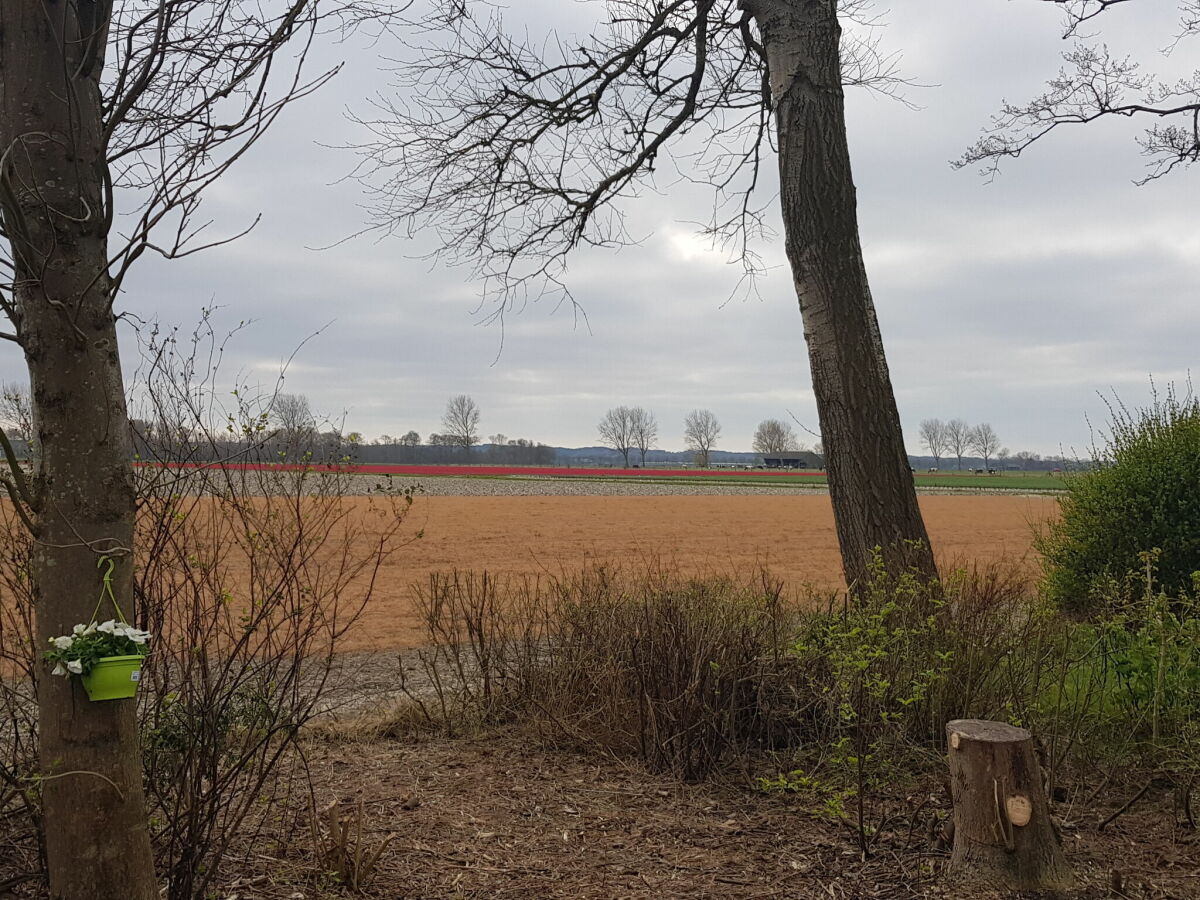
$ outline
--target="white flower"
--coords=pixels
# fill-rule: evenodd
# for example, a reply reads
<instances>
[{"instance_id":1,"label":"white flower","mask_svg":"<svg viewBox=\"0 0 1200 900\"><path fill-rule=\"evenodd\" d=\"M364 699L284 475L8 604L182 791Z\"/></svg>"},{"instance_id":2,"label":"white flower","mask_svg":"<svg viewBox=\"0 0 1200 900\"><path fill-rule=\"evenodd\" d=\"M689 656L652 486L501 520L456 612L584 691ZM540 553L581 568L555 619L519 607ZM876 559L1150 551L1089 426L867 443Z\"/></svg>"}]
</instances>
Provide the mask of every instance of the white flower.
<instances>
[{"instance_id":1,"label":"white flower","mask_svg":"<svg viewBox=\"0 0 1200 900\"><path fill-rule=\"evenodd\" d=\"M115 631L117 624L114 620L108 620L97 626L97 630L102 633L115 634Z\"/></svg>"},{"instance_id":2,"label":"white flower","mask_svg":"<svg viewBox=\"0 0 1200 900\"><path fill-rule=\"evenodd\" d=\"M67 670L73 674L81 674L83 670L82 662L78 660L71 660L66 663Z\"/></svg>"},{"instance_id":3,"label":"white flower","mask_svg":"<svg viewBox=\"0 0 1200 900\"><path fill-rule=\"evenodd\" d=\"M134 630L131 631L127 636L134 644L144 644L147 642L149 635L145 632Z\"/></svg>"},{"instance_id":4,"label":"white flower","mask_svg":"<svg viewBox=\"0 0 1200 900\"><path fill-rule=\"evenodd\" d=\"M98 627L94 621L88 625L83 632L84 635L88 635L92 634L96 632Z\"/></svg>"},{"instance_id":5,"label":"white flower","mask_svg":"<svg viewBox=\"0 0 1200 900\"><path fill-rule=\"evenodd\" d=\"M52 642L57 650L65 650L70 649L74 642L74 636L61 636L52 639Z\"/></svg>"},{"instance_id":6,"label":"white flower","mask_svg":"<svg viewBox=\"0 0 1200 900\"><path fill-rule=\"evenodd\" d=\"M73 629L73 635L79 636L85 634L87 630L87 626L80 624L76 624Z\"/></svg>"},{"instance_id":7,"label":"white flower","mask_svg":"<svg viewBox=\"0 0 1200 900\"><path fill-rule=\"evenodd\" d=\"M55 676L68 676L68 671L61 662L56 665L51 674Z\"/></svg>"}]
</instances>

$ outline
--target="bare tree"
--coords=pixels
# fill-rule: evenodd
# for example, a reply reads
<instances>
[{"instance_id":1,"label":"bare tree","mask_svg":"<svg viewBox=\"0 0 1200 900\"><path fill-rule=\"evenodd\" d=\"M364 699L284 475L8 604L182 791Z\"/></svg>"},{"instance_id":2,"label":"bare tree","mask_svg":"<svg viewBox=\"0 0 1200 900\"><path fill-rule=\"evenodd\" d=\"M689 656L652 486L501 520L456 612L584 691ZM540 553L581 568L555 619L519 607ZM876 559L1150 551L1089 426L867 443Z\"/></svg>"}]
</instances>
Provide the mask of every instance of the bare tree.
<instances>
[{"instance_id":1,"label":"bare tree","mask_svg":"<svg viewBox=\"0 0 1200 900\"><path fill-rule=\"evenodd\" d=\"M280 393L275 396L270 409L270 417L279 430L290 433L303 433L316 428L316 418L312 412L310 402L305 394Z\"/></svg>"},{"instance_id":2,"label":"bare tree","mask_svg":"<svg viewBox=\"0 0 1200 900\"><path fill-rule=\"evenodd\" d=\"M981 423L970 430L969 440L971 449L983 458L985 468L990 469L991 456L995 455L1000 446L1000 441L992 426L988 423Z\"/></svg>"},{"instance_id":3,"label":"bare tree","mask_svg":"<svg viewBox=\"0 0 1200 900\"><path fill-rule=\"evenodd\" d=\"M313 450L314 442L318 434L318 427L316 418L312 412L308 398L302 394L281 393L275 396L270 409L270 418L276 429L277 438L283 447L283 452L288 456L298 456Z\"/></svg>"},{"instance_id":4,"label":"bare tree","mask_svg":"<svg viewBox=\"0 0 1200 900\"><path fill-rule=\"evenodd\" d=\"M126 611L131 611L135 493L129 462L132 450L113 307L130 268L147 250L174 259L227 239L209 235L197 213L203 193L247 152L289 103L319 87L335 70L305 75L308 50L322 26L345 29L389 11L374 0L286 0L268 5L248 0L70 0L3 0L0 11L0 308L12 326L2 337L22 347L29 370L37 457L31 486L14 467L9 484L34 524L37 550L31 564L38 646L87 619L100 589L97 559L102 556L118 561L111 586ZM50 895L66 900L148 900L159 897L148 836L134 703L87 703L76 679L37 679L43 777L40 781Z\"/></svg>"},{"instance_id":5,"label":"bare tree","mask_svg":"<svg viewBox=\"0 0 1200 900\"><path fill-rule=\"evenodd\" d=\"M1014 458L1020 463L1022 469L1025 470L1032 468L1034 463L1038 462L1041 458L1039 454L1031 451L1019 451L1014 454Z\"/></svg>"},{"instance_id":6,"label":"bare tree","mask_svg":"<svg viewBox=\"0 0 1200 900\"><path fill-rule=\"evenodd\" d=\"M631 439L632 445L640 451L640 461L643 468L645 467L646 453L657 445L658 433L658 425L656 417L653 413L639 406L631 409L633 419Z\"/></svg>"},{"instance_id":7,"label":"bare tree","mask_svg":"<svg viewBox=\"0 0 1200 900\"><path fill-rule=\"evenodd\" d=\"M635 414L632 408L623 405L608 410L597 426L602 445L614 449L622 454L624 466L628 469L630 452L635 445L634 431L635 427Z\"/></svg>"},{"instance_id":8,"label":"bare tree","mask_svg":"<svg viewBox=\"0 0 1200 900\"><path fill-rule=\"evenodd\" d=\"M767 230L761 213L776 197L772 186L760 200L762 168L777 151L786 249L802 313L844 569L851 585L864 576L876 547L892 562L936 572L917 501L861 249L844 111L843 83L866 84L887 92L897 84L894 69L862 22L864 3L852 0L607 0L605 19L590 36L566 40L511 37L494 4L464 0L430 13L428 42L398 72L401 97L364 124L375 135L363 149L360 175L378 189L378 228L437 234L446 259L471 265L497 300L495 316L545 292L571 298L563 279L568 253L582 245L614 247L630 241L618 202L634 195L665 164L714 189L714 210L705 232L731 249L750 278L762 268L755 246Z\"/></svg>"},{"instance_id":9,"label":"bare tree","mask_svg":"<svg viewBox=\"0 0 1200 900\"><path fill-rule=\"evenodd\" d=\"M684 436L686 446L696 454L697 464L704 469L709 466L711 451L714 447L721 431L721 426L713 413L708 410L692 410L684 419Z\"/></svg>"},{"instance_id":10,"label":"bare tree","mask_svg":"<svg viewBox=\"0 0 1200 900\"><path fill-rule=\"evenodd\" d=\"M420 434L414 430L411 430L399 439L399 443L404 446L411 447L419 446L421 442Z\"/></svg>"},{"instance_id":11,"label":"bare tree","mask_svg":"<svg viewBox=\"0 0 1200 900\"><path fill-rule=\"evenodd\" d=\"M960 471L963 453L970 447L972 428L967 422L957 417L945 423L945 442L946 449L955 455L957 461L956 469Z\"/></svg>"},{"instance_id":12,"label":"bare tree","mask_svg":"<svg viewBox=\"0 0 1200 900\"><path fill-rule=\"evenodd\" d=\"M28 446L33 442L33 419L32 404L28 385L17 382L6 382L0 386L0 426L4 427L10 436L20 439Z\"/></svg>"},{"instance_id":13,"label":"bare tree","mask_svg":"<svg viewBox=\"0 0 1200 900\"><path fill-rule=\"evenodd\" d=\"M442 436L448 444L459 446L468 451L479 442L479 425L481 414L479 407L469 395L461 394L450 398L442 418L442 425L446 432Z\"/></svg>"},{"instance_id":14,"label":"bare tree","mask_svg":"<svg viewBox=\"0 0 1200 900\"><path fill-rule=\"evenodd\" d=\"M757 426L753 441L753 451L762 454L778 454L788 451L800 449L800 442L794 430L791 426L781 420L773 419L768 419L763 421Z\"/></svg>"},{"instance_id":15,"label":"bare tree","mask_svg":"<svg viewBox=\"0 0 1200 900\"><path fill-rule=\"evenodd\" d=\"M949 436L947 432L947 425L939 419L924 419L920 424L919 429L920 437L923 445L935 459L935 465L940 467L940 457L949 447Z\"/></svg>"},{"instance_id":16,"label":"bare tree","mask_svg":"<svg viewBox=\"0 0 1200 900\"><path fill-rule=\"evenodd\" d=\"M1064 127L1085 125L1103 119L1137 119L1151 122L1137 141L1150 162L1143 184L1200 160L1200 70L1170 83L1144 70L1135 59L1114 55L1105 44L1089 43L1097 26L1083 27L1114 7L1139 0L1041 0L1061 7L1065 16L1064 37L1082 39L1063 55L1064 65L1039 96L1023 104L1004 104L981 139L964 154L958 165L982 164L987 173L994 174L1004 159L1018 157L1038 141ZM1174 50L1183 42L1200 36L1200 0L1181 0L1178 32L1164 37Z\"/></svg>"}]
</instances>

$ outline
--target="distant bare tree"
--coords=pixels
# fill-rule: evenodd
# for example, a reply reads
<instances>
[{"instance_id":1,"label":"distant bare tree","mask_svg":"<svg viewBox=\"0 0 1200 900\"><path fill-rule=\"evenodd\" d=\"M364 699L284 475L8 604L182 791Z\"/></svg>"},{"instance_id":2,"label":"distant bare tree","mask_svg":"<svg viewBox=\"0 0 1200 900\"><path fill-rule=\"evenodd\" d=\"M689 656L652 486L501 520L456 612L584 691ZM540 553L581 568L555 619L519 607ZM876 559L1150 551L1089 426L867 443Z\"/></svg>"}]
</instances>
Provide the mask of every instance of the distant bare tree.
<instances>
[{"instance_id":1,"label":"distant bare tree","mask_svg":"<svg viewBox=\"0 0 1200 900\"><path fill-rule=\"evenodd\" d=\"M640 461L643 468L645 467L646 453L656 445L658 437L658 424L655 415L651 412L639 406L631 409L633 419L631 439L632 445L640 451Z\"/></svg>"},{"instance_id":2,"label":"distant bare tree","mask_svg":"<svg viewBox=\"0 0 1200 900\"><path fill-rule=\"evenodd\" d=\"M411 430L399 439L399 443L404 446L411 447L419 446L421 442L420 434L416 430Z\"/></svg>"},{"instance_id":3,"label":"distant bare tree","mask_svg":"<svg viewBox=\"0 0 1200 900\"><path fill-rule=\"evenodd\" d=\"M314 441L318 433L317 420L313 413L307 396L301 394L281 393L276 395L270 409L271 421L276 429L278 438L289 455L301 454L312 450Z\"/></svg>"},{"instance_id":4,"label":"distant bare tree","mask_svg":"<svg viewBox=\"0 0 1200 900\"><path fill-rule=\"evenodd\" d=\"M629 455L634 445L635 414L633 408L622 405L608 410L597 426L602 445L614 449L622 454L625 468L629 467Z\"/></svg>"},{"instance_id":5,"label":"distant bare tree","mask_svg":"<svg viewBox=\"0 0 1200 900\"><path fill-rule=\"evenodd\" d=\"M709 466L711 452L721 432L721 426L713 413L708 410L692 410L684 419L684 436L686 446L696 454L697 464L704 469Z\"/></svg>"},{"instance_id":6,"label":"distant bare tree","mask_svg":"<svg viewBox=\"0 0 1200 900\"><path fill-rule=\"evenodd\" d=\"M971 429L969 439L971 449L982 457L986 468L991 468L990 462L991 458L1000 447L1000 441L992 426L988 423L982 423Z\"/></svg>"},{"instance_id":7,"label":"distant bare tree","mask_svg":"<svg viewBox=\"0 0 1200 900\"><path fill-rule=\"evenodd\" d=\"M468 451L479 442L479 425L481 414L479 407L469 395L461 394L450 398L442 418L442 425L445 430L444 437L453 445L461 447Z\"/></svg>"},{"instance_id":8,"label":"distant bare tree","mask_svg":"<svg viewBox=\"0 0 1200 900\"><path fill-rule=\"evenodd\" d=\"M756 246L770 229L764 211L777 202L807 343L843 563L849 584L861 582L878 547L889 561L937 572L917 501L862 252L845 118L844 84L868 85L885 93L898 85L893 58L879 54L864 0L607 0L591 35L513 37L506 29L499 6L484 0L459 0L451 4L430 2L427 39L397 71L401 95L363 125L372 131L359 174L378 191L378 228L434 235L444 259L473 266L495 303L494 316L547 293L571 300L564 279L568 254L580 246L616 247L631 242L623 217L625 202L655 180L659 169L677 167L685 181L709 186L716 201L704 233L732 251L750 280L764 268ZM758 193L769 182L761 168L778 163L781 189Z\"/></svg>"},{"instance_id":9,"label":"distant bare tree","mask_svg":"<svg viewBox=\"0 0 1200 900\"><path fill-rule=\"evenodd\" d=\"M923 445L930 453L934 457L935 465L940 467L940 457L949 447L949 437L947 431L947 425L939 419L925 419L920 423L919 430L921 440Z\"/></svg>"},{"instance_id":10,"label":"distant bare tree","mask_svg":"<svg viewBox=\"0 0 1200 900\"><path fill-rule=\"evenodd\" d=\"M1030 451L1019 451L1014 454L1014 458L1019 462L1023 470L1027 470L1033 468L1033 464L1041 460L1040 454Z\"/></svg>"},{"instance_id":11,"label":"distant bare tree","mask_svg":"<svg viewBox=\"0 0 1200 900\"><path fill-rule=\"evenodd\" d=\"M955 455L957 462L957 471L962 469L961 463L964 452L970 447L972 427L964 420L956 418L945 423L946 449Z\"/></svg>"},{"instance_id":12,"label":"distant bare tree","mask_svg":"<svg viewBox=\"0 0 1200 900\"><path fill-rule=\"evenodd\" d=\"M16 382L7 382L0 385L0 426L4 427L9 435L25 442L27 446L32 445L33 437L32 406L29 388L27 384Z\"/></svg>"},{"instance_id":13,"label":"distant bare tree","mask_svg":"<svg viewBox=\"0 0 1200 900\"><path fill-rule=\"evenodd\" d=\"M1064 9L1066 37L1078 40L1063 56L1065 63L1040 96L1024 104L1005 103L982 138L964 154L958 165L982 164L986 172L993 175L1003 160L1020 156L1035 143L1061 128L1085 125L1103 119L1140 119L1151 123L1138 140L1144 154L1149 158L1149 171L1140 184L1153 180L1200 161L1200 71L1174 81L1164 81L1127 56L1114 55L1106 45L1090 42L1100 23L1081 28L1114 7L1138 0L1046 0ZM1180 22L1176 34L1163 36L1172 49L1200 35L1200 0L1179 0ZM1152 5L1142 0L1141 8Z\"/></svg>"},{"instance_id":14,"label":"distant bare tree","mask_svg":"<svg viewBox=\"0 0 1200 900\"><path fill-rule=\"evenodd\" d=\"M773 419L768 419L761 422L757 427L753 441L753 450L758 453L771 455L801 449L799 440L794 430L791 426L781 420Z\"/></svg>"}]
</instances>

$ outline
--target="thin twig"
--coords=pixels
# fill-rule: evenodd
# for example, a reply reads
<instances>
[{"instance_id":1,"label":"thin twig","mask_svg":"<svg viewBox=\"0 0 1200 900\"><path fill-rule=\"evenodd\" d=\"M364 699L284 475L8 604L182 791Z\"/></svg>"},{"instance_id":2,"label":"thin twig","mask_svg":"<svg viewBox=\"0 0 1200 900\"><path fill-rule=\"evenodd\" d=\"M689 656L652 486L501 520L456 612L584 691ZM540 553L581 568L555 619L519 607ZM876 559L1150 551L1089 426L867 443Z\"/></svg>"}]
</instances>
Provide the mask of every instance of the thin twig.
<instances>
[{"instance_id":1,"label":"thin twig","mask_svg":"<svg viewBox=\"0 0 1200 900\"><path fill-rule=\"evenodd\" d=\"M1098 831L1104 831L1106 827L1126 812L1149 791L1153 784L1153 779L1150 779L1133 797L1117 810L1101 822L1098 827Z\"/></svg>"}]
</instances>

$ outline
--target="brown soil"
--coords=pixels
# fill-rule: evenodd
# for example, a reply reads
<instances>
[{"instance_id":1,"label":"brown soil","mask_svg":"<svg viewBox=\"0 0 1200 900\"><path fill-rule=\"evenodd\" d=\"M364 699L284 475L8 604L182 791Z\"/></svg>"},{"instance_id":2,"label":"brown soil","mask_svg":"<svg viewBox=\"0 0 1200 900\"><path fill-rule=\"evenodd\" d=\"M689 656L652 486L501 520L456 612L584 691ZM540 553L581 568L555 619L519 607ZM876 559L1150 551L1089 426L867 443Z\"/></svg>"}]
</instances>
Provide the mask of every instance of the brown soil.
<instances>
[{"instance_id":1,"label":"brown soil","mask_svg":"<svg viewBox=\"0 0 1200 900\"><path fill-rule=\"evenodd\" d=\"M957 885L947 873L948 854L940 830L950 814L945 784L936 779L906 781L868 809L875 836L870 856L863 858L850 823L820 815L822 797L757 791L745 782L684 784L620 761L540 748L522 733L492 732L462 739L391 738L353 725L341 731L316 732L304 741L305 770L312 775L316 809L337 798L348 812L362 802L361 834L347 848L369 857L386 841L384 851L359 892L339 883L312 832L306 798L280 809L273 828L231 846L212 896L230 900L342 900L358 896L381 900L572 898L576 900L785 900L1001 900L1025 896ZM1067 857L1081 885L1070 900L1196 900L1200 895L1200 834L1183 823L1167 786L1155 786L1102 831L1100 825L1139 791L1140 784L1113 774L1099 785L1091 781L1067 789L1054 809ZM0 817L0 898L47 900L44 882L36 875L36 849L22 817Z\"/></svg>"},{"instance_id":2,"label":"brown soil","mask_svg":"<svg viewBox=\"0 0 1200 900\"><path fill-rule=\"evenodd\" d=\"M599 561L636 561L654 556L688 574L712 571L745 573L762 564L797 593L805 586L828 589L842 586L841 567L828 495L766 496L608 496L424 497L417 499L407 524L424 535L394 555L382 571L374 600L344 649L385 649L414 646L423 641L413 606L414 585L426 582L431 572L458 569L513 575L568 572ZM1056 513L1056 499L1038 496L987 495L983 496L922 496L919 501L936 551L943 559L989 561L1003 557L1032 566L1030 547L1034 527Z\"/></svg>"},{"instance_id":3,"label":"brown soil","mask_svg":"<svg viewBox=\"0 0 1200 900\"><path fill-rule=\"evenodd\" d=\"M820 798L762 793L740 783L686 785L613 760L543 750L519 734L489 734L476 739L419 741L376 738L308 742L307 757L320 806L337 797L349 805L363 799L364 849L370 851L389 835L394 835L364 893L373 898L551 898L654 900L661 898L807 898L906 900L913 898L995 897L986 890L959 891L946 876L947 852L936 836L950 812L943 784L915 781L872 810L872 822L881 824L870 856L864 860L849 825L815 813ZM1097 825L1138 788L1114 783L1104 794L1111 802L1089 807L1083 801L1091 785L1072 790L1056 808L1067 856L1082 885L1076 898L1193 898L1200 896L1197 833L1179 825L1167 791L1155 791L1102 832ZM222 894L251 900L329 900L347 895L321 873L302 825L289 840L227 868L242 873ZM1109 890L1116 877L1121 890Z\"/></svg>"}]
</instances>

